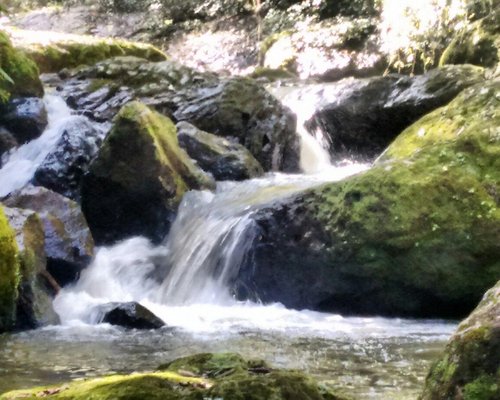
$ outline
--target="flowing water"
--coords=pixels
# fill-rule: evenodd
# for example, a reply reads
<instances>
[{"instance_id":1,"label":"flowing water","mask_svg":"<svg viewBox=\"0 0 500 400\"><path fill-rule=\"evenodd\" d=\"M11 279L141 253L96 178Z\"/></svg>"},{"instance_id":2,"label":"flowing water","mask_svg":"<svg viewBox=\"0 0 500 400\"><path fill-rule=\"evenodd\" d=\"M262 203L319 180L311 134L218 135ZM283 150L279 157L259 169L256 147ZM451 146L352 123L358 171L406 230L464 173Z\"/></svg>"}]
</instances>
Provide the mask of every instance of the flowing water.
<instances>
[{"instance_id":1,"label":"flowing water","mask_svg":"<svg viewBox=\"0 0 500 400\"><path fill-rule=\"evenodd\" d=\"M61 325L18 334L0 335L0 391L110 373L152 369L168 360L202 351L236 351L245 356L264 358L276 366L301 369L362 399L415 399L431 360L436 358L456 324L440 321L421 321L372 317L344 317L334 314L289 310L278 304L265 305L234 300L229 288L254 238L252 215L262 207L322 182L339 180L369 167L347 162L337 166L330 165L325 142L315 140L299 129L303 146L303 164L309 164L308 175L273 174L239 183L229 182L219 183L215 192L193 191L185 195L169 235L161 245L155 247L144 238L132 238L112 247L99 249L94 260L75 285L63 289L53 303L61 319ZM111 302L138 301L166 321L168 328L152 331L129 331L99 323L96 305ZM47 130L29 151L19 149L0 172L0 182L14 181L11 164L27 160L31 175L43 156L26 156L22 154L46 154L58 139L52 121ZM26 171L9 189L21 186L31 178ZM308 158L318 161L309 163Z\"/></svg>"}]
</instances>

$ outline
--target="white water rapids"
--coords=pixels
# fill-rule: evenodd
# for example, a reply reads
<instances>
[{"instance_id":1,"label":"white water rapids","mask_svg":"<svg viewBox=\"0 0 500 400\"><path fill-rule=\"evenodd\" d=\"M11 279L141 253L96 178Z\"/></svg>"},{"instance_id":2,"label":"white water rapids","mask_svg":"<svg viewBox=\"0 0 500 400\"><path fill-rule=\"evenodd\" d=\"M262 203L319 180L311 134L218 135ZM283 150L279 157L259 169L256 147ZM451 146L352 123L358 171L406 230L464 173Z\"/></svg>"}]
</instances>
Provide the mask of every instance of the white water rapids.
<instances>
[{"instance_id":1,"label":"white water rapids","mask_svg":"<svg viewBox=\"0 0 500 400\"><path fill-rule=\"evenodd\" d=\"M220 182L215 192L191 191L185 195L168 237L160 246L154 246L144 238L131 238L113 246L98 249L91 265L83 271L78 282L63 289L54 301L54 307L61 318L61 326L46 328L36 334L25 333L0 339L0 366L5 365L4 389L23 385L48 382L117 371L153 368L165 360L201 351L237 351L246 356L265 358L277 366L299 368L329 380L335 375L335 382L369 398L385 399L388 387L398 394L402 384L412 396L417 393L419 382L408 382L408 376L423 376L432 353L438 351L456 325L439 321L416 321L399 319L351 317L317 312L289 310L279 304L266 305L236 301L227 288L245 257L254 235L252 215L262 207L305 189L329 181L336 181L364 170L369 166L348 162L331 166L325 139L310 136L302 127L321 95L316 91L310 103L304 103L308 97L294 94L284 100L298 115L302 165L307 174L291 175L277 173L242 182ZM74 118L60 98L48 96L49 125L42 136L13 152L0 172L0 196L21 187L31 179L37 167L56 144L68 120ZM98 322L97 306L103 303L137 301L163 319L170 328L146 332L127 332ZM41 370L31 379L23 371ZM46 378L47 365L52 368L53 376ZM423 347L428 354L419 354ZM374 367L377 372L365 372Z\"/></svg>"}]
</instances>

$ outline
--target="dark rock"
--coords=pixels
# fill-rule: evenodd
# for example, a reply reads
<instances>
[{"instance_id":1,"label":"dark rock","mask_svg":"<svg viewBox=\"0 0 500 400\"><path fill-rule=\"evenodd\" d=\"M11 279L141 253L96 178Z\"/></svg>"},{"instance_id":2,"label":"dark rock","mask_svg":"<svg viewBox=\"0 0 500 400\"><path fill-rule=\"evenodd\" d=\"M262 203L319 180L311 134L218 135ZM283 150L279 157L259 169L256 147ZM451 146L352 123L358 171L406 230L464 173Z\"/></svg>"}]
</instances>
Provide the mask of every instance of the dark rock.
<instances>
[{"instance_id":1,"label":"dark rock","mask_svg":"<svg viewBox=\"0 0 500 400\"><path fill-rule=\"evenodd\" d=\"M482 68L465 65L461 66L450 66L432 71L424 75L409 77L398 75L392 75L364 80L348 80L325 86L324 97L335 98L331 103L321 106L305 125L312 133L318 129L331 139L330 151L334 159L342 159L348 157L359 157L371 160L380 154L400 132L420 117L452 100L460 92L467 87L480 82L484 79Z\"/></svg>"},{"instance_id":2,"label":"dark rock","mask_svg":"<svg viewBox=\"0 0 500 400\"><path fill-rule=\"evenodd\" d=\"M34 175L36 185L43 186L73 200L79 199L80 184L83 176L87 171L91 161L96 155L104 137L104 133L86 118L80 117L77 119L72 119L69 125L66 126L62 135L52 151L47 156L37 169Z\"/></svg>"},{"instance_id":3,"label":"dark rock","mask_svg":"<svg viewBox=\"0 0 500 400\"><path fill-rule=\"evenodd\" d=\"M201 73L169 61L149 63L145 60L132 57L119 57L100 63L93 67L80 69L71 73L64 85L63 96L69 100L71 105L94 116L98 121L109 120L117 113L119 108L135 97L177 122L185 121L218 136L237 138L238 142L247 148L266 170L298 171L299 165L299 145L295 130L295 119L292 113L262 87L250 78L223 78L211 73Z\"/></svg>"},{"instance_id":4,"label":"dark rock","mask_svg":"<svg viewBox=\"0 0 500 400\"><path fill-rule=\"evenodd\" d=\"M252 249L240 271L235 291L243 298L253 298L268 302L280 302L289 307L314 309L347 314L361 314L418 317L462 317L472 310L482 295L500 276L500 186L500 137L494 133L499 122L498 81L467 88L447 106L425 116L403 132L369 171L338 182L311 189L277 205L258 212L254 217L258 231Z\"/></svg>"},{"instance_id":5,"label":"dark rock","mask_svg":"<svg viewBox=\"0 0 500 400\"><path fill-rule=\"evenodd\" d=\"M58 194L42 187L29 186L14 192L4 199L4 204L9 207L15 207L37 211L42 221L45 238L45 251L47 258L47 269L61 286L76 281L82 269L87 266L93 255L94 243L85 219L77 203Z\"/></svg>"},{"instance_id":6,"label":"dark rock","mask_svg":"<svg viewBox=\"0 0 500 400\"><path fill-rule=\"evenodd\" d=\"M0 121L14 136L19 143L25 143L40 136L47 125L47 112L42 99L34 97L29 98L17 98L10 101L5 107L4 112L0 114Z\"/></svg>"},{"instance_id":7,"label":"dark rock","mask_svg":"<svg viewBox=\"0 0 500 400\"><path fill-rule=\"evenodd\" d=\"M134 302L129 302L125 303L110 303L98 306L98 311L101 316L98 321L120 326L130 329L158 329L166 325L164 322L141 304Z\"/></svg>"},{"instance_id":8,"label":"dark rock","mask_svg":"<svg viewBox=\"0 0 500 400\"><path fill-rule=\"evenodd\" d=\"M59 324L59 319L52 306L52 299L55 288L51 286L52 279L46 268L45 240L43 224L39 216L34 211L15 208L5 208L4 210L10 225L16 231L16 240L19 251L20 273L19 294L17 300L16 320L15 329L32 329L51 324Z\"/></svg>"},{"instance_id":9,"label":"dark rock","mask_svg":"<svg viewBox=\"0 0 500 400\"><path fill-rule=\"evenodd\" d=\"M84 178L82 188L82 208L88 221L95 239L99 243L109 243L136 235L143 235L156 242L161 241L168 232L183 194L190 189L214 188L214 180L196 166L184 151L178 145L175 125L167 118L138 102L132 102L124 106L116 118L112 129Z\"/></svg>"},{"instance_id":10,"label":"dark rock","mask_svg":"<svg viewBox=\"0 0 500 400\"><path fill-rule=\"evenodd\" d=\"M207 132L201 131L194 126L186 122L181 122L177 124L178 136L180 146L186 150L190 157L197 161L198 165L204 170L212 174L216 180L231 180L238 181L253 178L262 175L264 171L258 162L246 148L238 143L235 139L218 137Z\"/></svg>"},{"instance_id":11,"label":"dark rock","mask_svg":"<svg viewBox=\"0 0 500 400\"><path fill-rule=\"evenodd\" d=\"M12 149L18 146L18 142L10 132L1 127L0 128L0 168L2 165L2 158L4 154L9 152Z\"/></svg>"},{"instance_id":12,"label":"dark rock","mask_svg":"<svg viewBox=\"0 0 500 400\"><path fill-rule=\"evenodd\" d=\"M424 390L419 400L439 400L443 399L458 400L465 399L492 400L500 398L499 372L500 366L500 281L486 293L481 302L468 318L461 322L458 328L448 343L442 357L434 363L427 377Z\"/></svg>"}]
</instances>

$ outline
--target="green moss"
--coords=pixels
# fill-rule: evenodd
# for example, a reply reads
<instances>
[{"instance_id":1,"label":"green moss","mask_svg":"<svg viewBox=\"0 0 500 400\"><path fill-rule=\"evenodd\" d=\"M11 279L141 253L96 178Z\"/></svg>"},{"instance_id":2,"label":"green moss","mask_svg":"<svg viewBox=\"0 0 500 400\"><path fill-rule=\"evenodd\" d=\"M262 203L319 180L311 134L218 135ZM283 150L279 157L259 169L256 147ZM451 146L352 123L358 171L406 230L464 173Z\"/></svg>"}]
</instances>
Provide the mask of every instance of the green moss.
<instances>
[{"instance_id":1,"label":"green moss","mask_svg":"<svg viewBox=\"0 0 500 400\"><path fill-rule=\"evenodd\" d=\"M166 371L125 376L118 375L81 382L76 382L56 387L37 388L10 392L0 396L0 400L9 400L40 397L45 393L53 393L50 398L61 400L82 400L86 399L99 400L125 399L130 400L155 399L170 400L204 400L208 399L255 400L342 400L347 399L322 387L310 377L296 371L272 370L262 361L246 361L237 354L228 353L220 354L204 353L176 360L161 367ZM209 377L187 377L187 375L198 374Z\"/></svg>"},{"instance_id":2,"label":"green moss","mask_svg":"<svg viewBox=\"0 0 500 400\"><path fill-rule=\"evenodd\" d=\"M0 102L6 102L11 96L43 96L43 88L39 76L39 72L37 67L33 61L22 52L13 48L10 39L6 33L0 31Z\"/></svg>"},{"instance_id":3,"label":"green moss","mask_svg":"<svg viewBox=\"0 0 500 400\"><path fill-rule=\"evenodd\" d=\"M18 250L15 241L14 233L10 227L5 216L2 208L0 206L0 333L13 327L15 316L15 308L18 291L18 286L20 277L19 268L19 264L17 254Z\"/></svg>"},{"instance_id":4,"label":"green moss","mask_svg":"<svg viewBox=\"0 0 500 400\"><path fill-rule=\"evenodd\" d=\"M463 400L494 400L500 398L500 376L498 377L486 376L484 375L480 377L469 383L464 386L464 391Z\"/></svg>"},{"instance_id":5,"label":"green moss","mask_svg":"<svg viewBox=\"0 0 500 400\"><path fill-rule=\"evenodd\" d=\"M158 49L151 45L134 42L118 39L97 39L93 37L82 35L75 35L53 34L53 37L46 43L38 43L35 37L31 36L26 39L20 39L22 49L31 57L35 60L42 72L57 72L65 68L74 68L83 65L92 65L100 61L114 57L121 56L134 56L142 58L149 61L162 61L167 59L166 55ZM28 32L21 34L24 31L19 31L16 35L31 35Z\"/></svg>"}]
</instances>

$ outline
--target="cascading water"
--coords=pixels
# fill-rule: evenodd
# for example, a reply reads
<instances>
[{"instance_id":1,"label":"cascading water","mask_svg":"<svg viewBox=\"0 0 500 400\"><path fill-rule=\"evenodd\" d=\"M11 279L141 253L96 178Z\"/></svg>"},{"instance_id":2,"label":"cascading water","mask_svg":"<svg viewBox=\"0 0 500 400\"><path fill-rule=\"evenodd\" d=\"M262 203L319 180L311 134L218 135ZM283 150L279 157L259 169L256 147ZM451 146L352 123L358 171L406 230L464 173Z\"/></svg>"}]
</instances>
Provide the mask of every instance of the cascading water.
<instances>
[{"instance_id":1,"label":"cascading water","mask_svg":"<svg viewBox=\"0 0 500 400\"><path fill-rule=\"evenodd\" d=\"M0 363L8 373L0 381L0 390L110 372L153 368L165 360L202 351L237 351L245 356L266 358L278 366L305 369L321 379L333 380L336 385L356 387L352 392L365 398L384 399L392 391L400 396L402 390L411 398L419 390L418 381L409 384L409 377L423 377L429 361L422 362L421 349L425 348L429 355L436 353L454 328L454 324L377 318L345 318L339 315L289 310L279 304L265 305L234 301L228 288L252 243L254 233L252 215L262 207L306 188L328 181L334 181L364 170L368 166L348 163L333 168L330 164L327 147L303 130L303 124L311 112L298 116L302 147L302 164L307 175L270 174L263 177L242 182L220 182L215 192L193 191L185 195L170 233L163 244L155 247L145 238L131 238L112 247L98 249L95 259L73 286L64 288L54 301L54 307L61 318L62 326L5 338L0 337L0 345L6 350L0 354ZM58 140L65 118L73 118L57 98L47 97L50 119L49 127L40 138L18 149L0 172L1 189L5 194L30 180L37 166ZM104 324L98 324L99 313L96 306L107 302L138 301L165 321L175 331L124 332ZM295 107L304 96L293 94L287 104L304 112L308 107ZM22 162L30 166L22 170L22 179L8 180L18 175ZM51 109L58 109L64 117L56 118ZM54 372L49 378L44 370L51 366ZM16 349L20 346L27 350L21 355ZM377 372L360 374L359 369ZM20 371L31 371L28 377Z\"/></svg>"}]
</instances>

